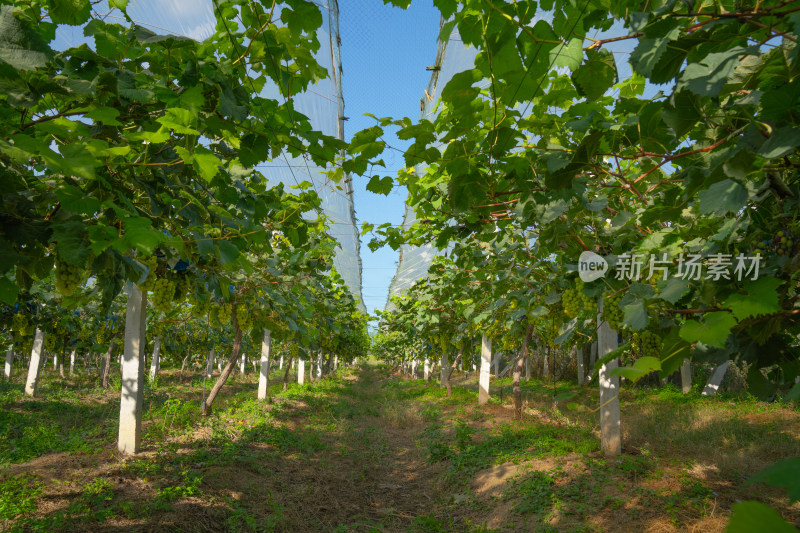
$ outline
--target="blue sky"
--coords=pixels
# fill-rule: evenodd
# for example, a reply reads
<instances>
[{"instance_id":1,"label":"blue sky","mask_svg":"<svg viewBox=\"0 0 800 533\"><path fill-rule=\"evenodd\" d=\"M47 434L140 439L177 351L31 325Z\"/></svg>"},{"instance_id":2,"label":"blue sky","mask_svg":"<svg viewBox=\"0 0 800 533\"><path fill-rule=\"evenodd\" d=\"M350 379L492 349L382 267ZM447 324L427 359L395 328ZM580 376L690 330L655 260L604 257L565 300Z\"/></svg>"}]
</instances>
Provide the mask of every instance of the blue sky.
<instances>
[{"instance_id":1,"label":"blue sky","mask_svg":"<svg viewBox=\"0 0 800 533\"><path fill-rule=\"evenodd\" d=\"M344 126L347 140L357 131L375 125L375 121L363 114L370 113L378 117L408 117L416 122L419 116L419 101L430 78L430 72L425 70L426 66L433 65L436 56L439 21L439 13L430 0L414 0L408 10L385 5L379 0L339 0L342 68L342 79L346 116L350 117ZM383 308L391 279L395 272L398 256L396 252L387 247L372 253L367 245L371 236L365 235L362 239L361 253L363 268L362 282L365 307L370 313ZM354 176L354 202L359 227L363 221L377 224L388 222L398 225L402 223L405 195L405 189L396 189L387 197L365 191L369 176ZM387 168L376 168L372 174L395 176L404 165L401 152L387 148L382 157ZM408 142L401 141L389 132L384 139L388 145L404 150Z\"/></svg>"}]
</instances>

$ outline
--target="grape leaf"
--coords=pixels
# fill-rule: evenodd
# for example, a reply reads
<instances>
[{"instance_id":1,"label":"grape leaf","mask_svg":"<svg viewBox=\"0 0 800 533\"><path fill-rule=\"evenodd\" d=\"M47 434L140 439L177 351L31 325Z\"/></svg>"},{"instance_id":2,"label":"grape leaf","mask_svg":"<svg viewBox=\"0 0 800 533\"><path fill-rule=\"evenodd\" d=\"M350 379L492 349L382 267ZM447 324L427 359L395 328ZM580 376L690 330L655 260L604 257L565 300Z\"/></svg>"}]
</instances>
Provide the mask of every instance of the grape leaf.
<instances>
[{"instance_id":1,"label":"grape leaf","mask_svg":"<svg viewBox=\"0 0 800 533\"><path fill-rule=\"evenodd\" d=\"M0 276L0 300L8 305L13 305L16 301L19 292L19 288L16 283L13 282L4 276Z\"/></svg>"},{"instance_id":2,"label":"grape leaf","mask_svg":"<svg viewBox=\"0 0 800 533\"><path fill-rule=\"evenodd\" d=\"M713 184L709 189L699 191L699 203L700 213L704 215L709 215L722 216L728 213L736 213L746 204L748 197L747 191L742 185L735 181L730 179L726 179Z\"/></svg>"},{"instance_id":3,"label":"grape leaf","mask_svg":"<svg viewBox=\"0 0 800 533\"><path fill-rule=\"evenodd\" d=\"M702 322L694 320L689 320L680 328L680 337L690 343L699 341L710 346L721 348L723 347L732 327L736 325L737 322L733 315L724 311L719 311L706 314Z\"/></svg>"},{"instance_id":4,"label":"grape leaf","mask_svg":"<svg viewBox=\"0 0 800 533\"><path fill-rule=\"evenodd\" d=\"M661 370L661 362L657 358L649 356L641 357L635 361L632 367L621 367L611 370L610 375L613 376L620 376L635 382L654 371Z\"/></svg>"},{"instance_id":5,"label":"grape leaf","mask_svg":"<svg viewBox=\"0 0 800 533\"><path fill-rule=\"evenodd\" d=\"M731 309L735 317L740 321L750 317L775 313L781 310L777 291L777 287L783 283L781 280L771 277L762 277L745 285L746 295L737 293L730 295L725 301L724 306Z\"/></svg>"},{"instance_id":6,"label":"grape leaf","mask_svg":"<svg viewBox=\"0 0 800 533\"><path fill-rule=\"evenodd\" d=\"M393 186L393 182L391 176L386 176L382 178L380 176L374 175L370 180L366 187L367 190L376 194L388 195L391 191Z\"/></svg>"},{"instance_id":7,"label":"grape leaf","mask_svg":"<svg viewBox=\"0 0 800 533\"><path fill-rule=\"evenodd\" d=\"M638 299L636 302L629 304L623 306L624 317L623 324L628 326L632 330L637 331L644 330L647 326L648 320L648 316L644 301Z\"/></svg>"},{"instance_id":8,"label":"grape leaf","mask_svg":"<svg viewBox=\"0 0 800 533\"><path fill-rule=\"evenodd\" d=\"M787 126L775 130L761 147L758 153L764 157L770 159L778 158L788 154L795 150L800 144L800 128Z\"/></svg>"},{"instance_id":9,"label":"grape leaf","mask_svg":"<svg viewBox=\"0 0 800 533\"><path fill-rule=\"evenodd\" d=\"M76 25L82 24L88 20L91 12L90 0L47 0L50 8L49 13L52 21L59 24Z\"/></svg>"},{"instance_id":10,"label":"grape leaf","mask_svg":"<svg viewBox=\"0 0 800 533\"><path fill-rule=\"evenodd\" d=\"M0 7L0 60L4 61L13 67L20 70L31 70L45 66L53 54L52 51L39 34L14 16L14 6L4 5Z\"/></svg>"},{"instance_id":11,"label":"grape leaf","mask_svg":"<svg viewBox=\"0 0 800 533\"><path fill-rule=\"evenodd\" d=\"M752 533L762 531L768 531L771 533L797 533L798 530L785 521L776 510L762 503L753 501L748 501L732 505L732 513L725 533Z\"/></svg>"},{"instance_id":12,"label":"grape leaf","mask_svg":"<svg viewBox=\"0 0 800 533\"><path fill-rule=\"evenodd\" d=\"M587 50L587 59L579 68L574 71L571 77L574 85L580 95L586 97L588 101L596 100L605 94L605 92L615 84L618 80L616 64L612 53L604 48Z\"/></svg>"},{"instance_id":13,"label":"grape leaf","mask_svg":"<svg viewBox=\"0 0 800 533\"><path fill-rule=\"evenodd\" d=\"M661 363L661 371L660 376L663 378L675 372L680 366L685 358L689 356L691 351L691 345L680 337L679 332L679 328L675 327L670 330L668 335L663 338L662 343L662 352L660 357Z\"/></svg>"},{"instance_id":14,"label":"grape leaf","mask_svg":"<svg viewBox=\"0 0 800 533\"><path fill-rule=\"evenodd\" d=\"M771 486L783 487L787 489L789 498L791 502L800 501L800 458L795 457L783 460L770 466L756 474L745 483L748 484L761 482Z\"/></svg>"}]
</instances>

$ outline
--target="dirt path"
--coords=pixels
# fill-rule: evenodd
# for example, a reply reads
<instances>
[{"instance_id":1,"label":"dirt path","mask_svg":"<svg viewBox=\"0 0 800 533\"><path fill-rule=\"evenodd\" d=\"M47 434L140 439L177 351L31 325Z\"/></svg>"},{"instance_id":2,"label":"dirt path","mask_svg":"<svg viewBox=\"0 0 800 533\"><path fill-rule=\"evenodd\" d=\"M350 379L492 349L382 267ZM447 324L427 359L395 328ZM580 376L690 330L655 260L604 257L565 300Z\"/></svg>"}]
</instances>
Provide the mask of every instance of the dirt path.
<instances>
[{"instance_id":1,"label":"dirt path","mask_svg":"<svg viewBox=\"0 0 800 533\"><path fill-rule=\"evenodd\" d=\"M213 417L201 419L197 407L198 386L165 374L163 383L148 394L143 452L130 459L115 452L114 399L109 391L89 402L77 393L55 399L5 401L6 418L27 429L23 437L8 441L33 459L0 465L0 531L162 532L396 532L413 533L511 531L723 531L733 503L755 498L781 510L787 519L800 524L800 507L789 503L782 489L742 484L741 473L751 475L758 469L729 452L701 453L698 443L718 448L734 437L738 447L763 446L755 457L765 460L767 449L796 457L800 440L783 432L800 417L791 408L734 417L734 405L697 403L694 409L707 409L697 419L725 421L727 433L722 434L713 426L678 425L673 433L663 432L688 407L681 393L679 403L628 404L625 455L609 460L600 453L596 428L584 415L555 407L549 384L528 383L524 421L514 421L508 401L478 407L474 380L457 382L449 399L438 385L404 379L385 368L360 367L337 377L282 390L279 383L273 386L271 403L255 400L255 376L237 377L224 389ZM69 441L71 448L54 454L50 442L62 442L65 434L87 436ZM654 417L656 407L666 413L657 432L644 424ZM47 428L72 411L71 423L55 434ZM595 401L593 391L582 390L586 406ZM691 440L675 446L678 438Z\"/></svg>"},{"instance_id":2,"label":"dirt path","mask_svg":"<svg viewBox=\"0 0 800 533\"><path fill-rule=\"evenodd\" d=\"M204 500L216 497L241 510L243 530L285 531L389 532L424 531L418 528L432 513L437 501L438 467L429 465L416 443L424 424L412 412L404 413L386 394L379 376L371 369L363 369L340 386L331 387L327 394L315 393L312 387L308 394L299 393L286 402L278 402L271 408L279 425L270 432L248 444L245 453L230 464L202 468ZM176 510L175 516L162 516L160 526L187 524L186 513ZM205 516L206 520L192 520L196 525L207 524L209 531L220 525L212 516ZM226 525L234 529L228 517ZM205 507L204 514L213 509Z\"/></svg>"}]
</instances>

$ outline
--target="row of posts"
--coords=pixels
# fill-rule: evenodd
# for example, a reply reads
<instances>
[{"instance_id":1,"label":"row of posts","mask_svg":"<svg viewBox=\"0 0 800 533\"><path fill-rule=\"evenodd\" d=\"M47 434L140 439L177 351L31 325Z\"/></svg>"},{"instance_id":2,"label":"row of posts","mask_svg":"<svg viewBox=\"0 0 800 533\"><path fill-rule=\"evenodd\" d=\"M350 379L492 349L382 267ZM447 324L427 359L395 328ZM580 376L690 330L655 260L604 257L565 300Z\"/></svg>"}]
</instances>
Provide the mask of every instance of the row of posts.
<instances>
[{"instance_id":1,"label":"row of posts","mask_svg":"<svg viewBox=\"0 0 800 533\"><path fill-rule=\"evenodd\" d=\"M124 453L130 454L139 452L142 425L143 395L146 328L146 318L147 296L134 284L126 284L127 302L125 323L124 346L120 361L121 376L120 417L118 440L118 449ZM37 328L34 339L25 387L25 395L35 396L38 388L45 333ZM263 400L267 398L271 350L271 331L264 330L261 349L260 370L257 398ZM154 342L153 356L151 360L150 377L154 378L159 373L161 337L157 336ZM14 355L13 348L9 347L5 362L4 375L6 380L10 380ZM298 383L304 384L305 361L300 358L297 362ZM322 378L322 353L318 351L316 363L316 379ZM213 368L214 350L209 353L206 369L206 375L210 376ZM74 366L75 351L71 356L71 373ZM333 371L338 365L338 356L334 356ZM245 360L243 356L241 363L243 373ZM279 364L283 368L283 356Z\"/></svg>"},{"instance_id":2,"label":"row of posts","mask_svg":"<svg viewBox=\"0 0 800 533\"><path fill-rule=\"evenodd\" d=\"M602 364L598 372L598 378L600 393L600 408L601 450L608 456L615 456L621 454L620 405L619 397L620 383L619 377L610 375L619 365L618 358ZM492 341L483 334L481 342L478 399L479 406L488 403L490 396L490 382L493 364L495 376L499 376L499 357L492 358ZM618 348L618 335L602 317L602 303L601 301L597 322L598 326L596 344L593 348L591 360L602 358ZM728 360L715 368L701 395L712 396L717 392L729 365ZM682 390L687 394L691 388L691 371L690 362L687 358L680 367ZM585 380L584 356L576 350L578 379L579 385L583 385ZM446 373L449 371L446 354L443 354L441 368L443 384L447 378ZM430 361L426 358L424 362L424 379L429 380L431 368ZM416 375L416 359L411 362L411 375Z\"/></svg>"}]
</instances>

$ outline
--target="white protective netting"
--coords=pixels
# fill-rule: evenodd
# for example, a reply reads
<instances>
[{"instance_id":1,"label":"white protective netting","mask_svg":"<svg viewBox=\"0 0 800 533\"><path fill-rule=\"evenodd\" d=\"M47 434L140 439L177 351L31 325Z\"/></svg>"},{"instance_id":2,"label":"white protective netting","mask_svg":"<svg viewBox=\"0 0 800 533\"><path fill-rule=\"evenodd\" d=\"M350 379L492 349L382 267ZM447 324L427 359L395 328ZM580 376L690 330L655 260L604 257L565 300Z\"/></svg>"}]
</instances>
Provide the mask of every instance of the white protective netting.
<instances>
[{"instance_id":1,"label":"white protective netting","mask_svg":"<svg viewBox=\"0 0 800 533\"><path fill-rule=\"evenodd\" d=\"M447 41L439 41L434 66L440 68L433 71L426 90L421 101L420 120L426 119L433 120L437 113L435 109L441 90L455 74L473 68L477 50L463 44L455 28ZM402 245L399 251L399 260L397 270L389 286L388 298L401 294L413 285L415 281L426 275L431 262L438 252L437 248L433 245L416 246ZM416 215L410 207L406 205L402 227L410 228L416 220ZM419 176L425 171L425 165L416 165L415 170ZM394 306L387 299L386 310L391 310Z\"/></svg>"},{"instance_id":2,"label":"white protective netting","mask_svg":"<svg viewBox=\"0 0 800 533\"><path fill-rule=\"evenodd\" d=\"M310 159L294 158L287 155L258 166L258 170L271 182L283 182L287 188L309 181L321 199L323 212L330 220L330 234L340 242L333 264L357 300L363 302L361 287L362 272L359 231L356 227L351 178L347 176L338 184L328 180L323 168L314 165ZM317 0L324 20L317 36L321 45L316 55L317 62L326 69L329 76L311 87L304 93L293 97L295 109L309 118L312 127L326 134L344 140L344 102L342 94L339 25L339 12L337 0ZM189 37L196 40L203 40L213 34L216 21L211 0L131 0L126 10L134 22L157 33ZM62 49L86 42L82 28L61 26L54 47ZM126 23L120 11L109 9L104 1L94 7L95 11L110 22ZM275 86L266 86L263 92L264 96L285 101ZM243 24L239 19L231 23ZM362 302L360 308L365 311Z\"/></svg>"}]
</instances>

